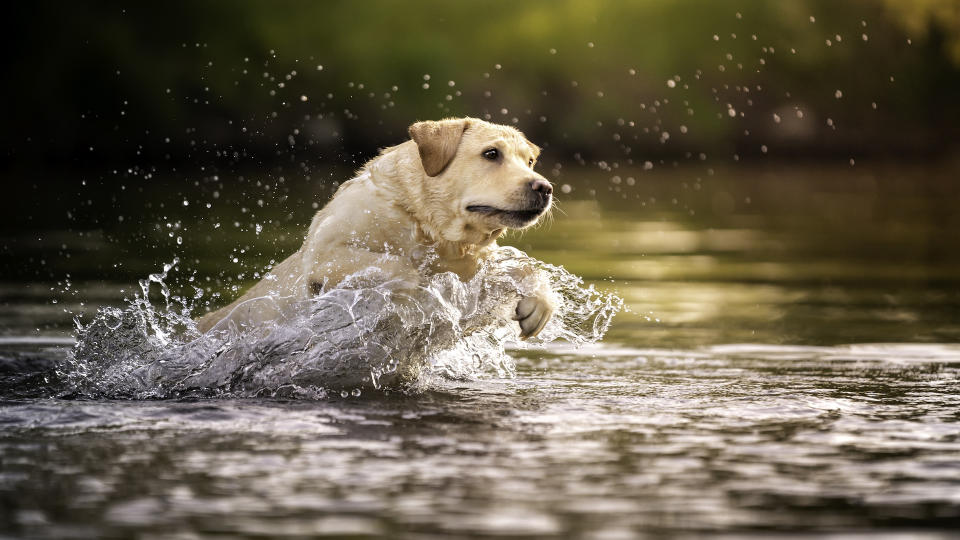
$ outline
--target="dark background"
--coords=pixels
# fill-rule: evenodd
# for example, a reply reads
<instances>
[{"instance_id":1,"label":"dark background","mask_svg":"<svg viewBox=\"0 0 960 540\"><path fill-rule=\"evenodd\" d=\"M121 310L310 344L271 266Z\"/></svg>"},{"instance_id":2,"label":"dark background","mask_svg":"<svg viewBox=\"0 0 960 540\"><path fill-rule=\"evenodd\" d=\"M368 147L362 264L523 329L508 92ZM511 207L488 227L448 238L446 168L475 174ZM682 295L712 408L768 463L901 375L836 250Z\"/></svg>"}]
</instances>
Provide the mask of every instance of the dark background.
<instances>
[{"instance_id":1,"label":"dark background","mask_svg":"<svg viewBox=\"0 0 960 540\"><path fill-rule=\"evenodd\" d=\"M803 280L857 286L871 271L896 286L945 286L958 266L960 86L960 13L954 0L596 2L573 1L408 2L32 2L6 7L0 172L6 196L0 198L0 270L8 304L30 282L41 299L79 289L71 281L132 283L177 256L188 273L228 299L256 278L265 266L297 249L313 211L378 148L405 140L407 126L415 120L468 115L517 126L545 150L537 168L560 187L555 226L507 240L547 260L561 262L589 280L624 278L653 282L681 267L676 279L777 281L784 277L762 266L778 256L788 269L828 257L832 262ZM760 263L749 271L669 263L675 255L718 256L706 247L689 247L640 233L643 221L696 230L755 230L788 236L776 242L738 244L737 260ZM647 271L619 275L588 251L617 227L635 247L603 244L611 257L666 258ZM579 226L575 209L591 207L593 228Z\"/></svg>"},{"instance_id":2,"label":"dark background","mask_svg":"<svg viewBox=\"0 0 960 540\"><path fill-rule=\"evenodd\" d=\"M405 127L417 119L470 115L518 125L538 142L550 144L553 159L641 160L703 153L718 161L754 155L785 159L886 154L908 157L944 155L956 150L960 109L960 40L957 4L951 0L736 2L684 0L672 2L366 2L167 2L161 5L126 2L30 2L7 7L4 37L5 116L1 133L3 168L19 172L88 170L101 173L105 167L169 168L173 164L195 165L326 161L350 164L405 136Z\"/></svg>"}]
</instances>

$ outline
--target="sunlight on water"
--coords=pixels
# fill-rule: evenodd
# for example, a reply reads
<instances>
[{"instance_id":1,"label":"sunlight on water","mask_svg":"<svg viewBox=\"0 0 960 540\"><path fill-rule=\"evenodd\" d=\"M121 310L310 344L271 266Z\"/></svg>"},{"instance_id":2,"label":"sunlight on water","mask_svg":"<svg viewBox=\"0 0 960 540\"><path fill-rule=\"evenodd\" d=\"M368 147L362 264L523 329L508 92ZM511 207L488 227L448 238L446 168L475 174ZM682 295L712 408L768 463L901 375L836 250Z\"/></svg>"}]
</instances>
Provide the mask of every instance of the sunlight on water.
<instances>
[{"instance_id":1,"label":"sunlight on water","mask_svg":"<svg viewBox=\"0 0 960 540\"><path fill-rule=\"evenodd\" d=\"M140 282L141 290L126 308L103 308L89 324L78 323L76 347L60 370L72 390L86 396L150 398L189 395L324 397L331 390L357 396L362 388L418 389L428 386L433 375L465 380L490 375L513 377L514 362L504 351L504 343L518 341L519 327L512 317L518 299L533 293L535 285L512 277L518 267L535 267L547 275L559 300L557 311L542 333L530 342L538 344L561 340L577 345L601 340L622 304L620 297L598 291L564 269L538 261L511 247L502 247L468 283L447 272L433 276L427 283L413 288L371 267L348 278L340 287L296 305L295 310L259 327L245 328L223 323L201 336L190 314L195 299L172 295L165 280L178 261L164 266L164 270ZM149 298L152 286L158 287L163 303L156 304ZM265 296L250 301L272 303L277 299Z\"/></svg>"}]
</instances>

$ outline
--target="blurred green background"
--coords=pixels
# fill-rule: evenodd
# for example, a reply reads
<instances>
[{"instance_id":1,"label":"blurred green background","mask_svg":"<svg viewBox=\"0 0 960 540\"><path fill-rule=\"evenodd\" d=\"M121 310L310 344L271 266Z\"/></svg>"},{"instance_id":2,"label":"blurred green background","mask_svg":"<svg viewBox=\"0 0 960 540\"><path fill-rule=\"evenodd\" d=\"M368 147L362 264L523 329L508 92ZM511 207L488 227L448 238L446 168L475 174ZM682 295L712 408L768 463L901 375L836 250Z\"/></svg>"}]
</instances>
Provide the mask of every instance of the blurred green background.
<instances>
[{"instance_id":1,"label":"blurred green background","mask_svg":"<svg viewBox=\"0 0 960 540\"><path fill-rule=\"evenodd\" d=\"M576 0L472 3L429 0L417 2L204 1L174 2L19 3L7 9L3 154L7 164L30 169L112 165L150 167L158 160L201 162L240 153L234 160L324 159L343 162L404 137L406 126L416 119L471 115L519 125L539 142L550 144L555 159L644 159L704 152L710 157L767 154L786 158L890 153L928 156L955 151L960 113L960 8L955 0L792 0L788 2L691 0L614 2Z\"/></svg>"},{"instance_id":2,"label":"blurred green background","mask_svg":"<svg viewBox=\"0 0 960 540\"><path fill-rule=\"evenodd\" d=\"M629 340L675 344L758 340L802 342L960 340L960 209L960 5L955 0L615 1L445 2L349 2L266 1L22 3L7 7L0 177L9 191L0 200L0 300L7 308L0 332L68 328L71 315L132 293L131 283L179 256L181 286L200 284L216 306L258 278L264 267L297 249L312 214L377 148L403 141L413 120L468 115L517 126L545 150L537 168L560 187L554 224L506 240L545 260L565 265L591 282L621 292L631 309L614 328ZM56 313L39 308L54 298Z\"/></svg>"}]
</instances>

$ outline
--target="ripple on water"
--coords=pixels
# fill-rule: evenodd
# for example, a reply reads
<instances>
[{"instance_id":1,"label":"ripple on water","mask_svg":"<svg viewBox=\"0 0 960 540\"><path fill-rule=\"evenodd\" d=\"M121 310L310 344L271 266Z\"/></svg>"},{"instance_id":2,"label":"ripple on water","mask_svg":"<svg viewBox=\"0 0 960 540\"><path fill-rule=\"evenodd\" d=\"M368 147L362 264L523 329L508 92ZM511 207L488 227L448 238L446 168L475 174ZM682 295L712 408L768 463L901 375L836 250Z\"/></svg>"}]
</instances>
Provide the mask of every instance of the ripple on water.
<instances>
[{"instance_id":1,"label":"ripple on water","mask_svg":"<svg viewBox=\"0 0 960 540\"><path fill-rule=\"evenodd\" d=\"M685 350L609 348L513 350L519 377L472 382L446 379L418 394L366 392L359 398L331 398L319 401L270 399L90 400L31 399L8 402L2 408L0 496L19 501L58 499L44 479L55 479L63 496L54 506L40 505L41 514L23 514L22 530L49 531L52 523L89 523L94 531L113 536L140 530L261 535L270 522L291 534L390 535L406 530L424 534L587 537L595 533L781 530L806 531L866 530L887 527L903 530L945 530L960 517L960 421L960 348L951 345L859 345L839 347L728 346Z\"/></svg>"}]
</instances>

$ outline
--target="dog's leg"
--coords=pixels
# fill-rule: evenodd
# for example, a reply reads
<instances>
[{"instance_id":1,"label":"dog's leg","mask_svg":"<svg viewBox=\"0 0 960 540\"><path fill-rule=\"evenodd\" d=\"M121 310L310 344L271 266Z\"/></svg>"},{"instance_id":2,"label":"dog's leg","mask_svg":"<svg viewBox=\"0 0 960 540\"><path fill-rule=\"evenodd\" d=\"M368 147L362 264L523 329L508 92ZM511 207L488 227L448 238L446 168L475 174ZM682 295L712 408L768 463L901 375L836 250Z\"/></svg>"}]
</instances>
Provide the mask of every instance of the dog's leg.
<instances>
[{"instance_id":1,"label":"dog's leg","mask_svg":"<svg viewBox=\"0 0 960 540\"><path fill-rule=\"evenodd\" d=\"M524 296L518 301L515 311L514 319L518 321L521 330L520 335L521 339L526 339L537 336L549 321L555 310L558 302L545 273L535 268L527 268L515 271L513 276L521 286Z\"/></svg>"}]
</instances>

